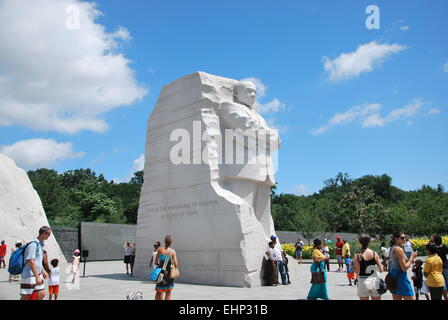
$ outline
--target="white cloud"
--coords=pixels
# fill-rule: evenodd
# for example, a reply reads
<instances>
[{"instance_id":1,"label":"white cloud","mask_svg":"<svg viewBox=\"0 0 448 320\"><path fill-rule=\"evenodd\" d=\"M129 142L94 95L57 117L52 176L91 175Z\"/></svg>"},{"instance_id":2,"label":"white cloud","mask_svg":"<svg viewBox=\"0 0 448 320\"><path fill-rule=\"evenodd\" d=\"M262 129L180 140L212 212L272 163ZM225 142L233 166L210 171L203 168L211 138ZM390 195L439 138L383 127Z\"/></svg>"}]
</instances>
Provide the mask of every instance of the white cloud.
<instances>
[{"instance_id":1,"label":"white cloud","mask_svg":"<svg viewBox=\"0 0 448 320\"><path fill-rule=\"evenodd\" d=\"M300 184L294 188L294 193L297 195L302 196L302 195L306 196L311 194L311 193L308 188L304 184Z\"/></svg>"},{"instance_id":2,"label":"white cloud","mask_svg":"<svg viewBox=\"0 0 448 320\"><path fill-rule=\"evenodd\" d=\"M145 159L145 155L143 154L142 154L132 162L132 167L126 175L122 178L117 178L113 179L116 183L120 183L129 182L134 175L135 172L139 171L144 170Z\"/></svg>"},{"instance_id":3,"label":"white cloud","mask_svg":"<svg viewBox=\"0 0 448 320\"><path fill-rule=\"evenodd\" d=\"M120 26L113 32L106 32L104 27L94 21L101 14L95 7L94 3L75 0L38 0L28 1L2 0L0 4L0 42L2 43L0 53L0 126L21 125L36 130L45 131L52 130L65 133L73 133L85 130L100 132L107 130L108 124L100 117L105 113L122 105L130 105L147 94L147 90L137 83L134 73L129 67L130 62L120 51L122 43L132 39L127 29ZM66 8L71 5L79 9L79 29L68 29L65 23L72 13L66 14Z\"/></svg>"},{"instance_id":4,"label":"white cloud","mask_svg":"<svg viewBox=\"0 0 448 320\"><path fill-rule=\"evenodd\" d=\"M264 104L258 102L258 111L260 114L271 113L275 113L284 110L286 107L286 105L277 99L273 99L273 100Z\"/></svg>"},{"instance_id":5,"label":"white cloud","mask_svg":"<svg viewBox=\"0 0 448 320\"><path fill-rule=\"evenodd\" d=\"M388 123L401 120L405 120L410 124L410 119L420 114L420 111L425 104L429 104L429 102L425 102L420 98L413 98L408 104L401 108L394 109L385 116L381 116L380 111L381 105L377 103L371 104L364 104L356 106L342 113L337 113L324 125L316 129L313 129L311 133L314 135L319 135L324 133L335 126L355 122L355 121L360 123L362 127L382 127ZM438 109L432 109L426 114L428 115L440 112Z\"/></svg>"},{"instance_id":6,"label":"white cloud","mask_svg":"<svg viewBox=\"0 0 448 320\"><path fill-rule=\"evenodd\" d=\"M353 78L364 72L368 72L373 71L374 67L378 66L390 55L406 49L406 46L395 44L387 45L389 44L379 44L375 41L358 46L357 50L355 52L343 53L336 58L332 60L325 56L322 59L324 64L324 68L329 74L329 80L337 82Z\"/></svg>"},{"instance_id":7,"label":"white cloud","mask_svg":"<svg viewBox=\"0 0 448 320\"><path fill-rule=\"evenodd\" d=\"M430 110L426 113L427 116L436 115L434 114L438 114L442 111L439 109L434 108Z\"/></svg>"},{"instance_id":8,"label":"white cloud","mask_svg":"<svg viewBox=\"0 0 448 320\"><path fill-rule=\"evenodd\" d=\"M443 71L448 73L448 62L446 62L443 67Z\"/></svg>"},{"instance_id":9,"label":"white cloud","mask_svg":"<svg viewBox=\"0 0 448 320\"><path fill-rule=\"evenodd\" d=\"M138 157L138 158L133 161L133 166L132 170L133 170L132 174L137 171L140 171L144 169L145 159L145 155L143 154Z\"/></svg>"},{"instance_id":10,"label":"white cloud","mask_svg":"<svg viewBox=\"0 0 448 320\"><path fill-rule=\"evenodd\" d=\"M14 160L19 167L26 169L40 168L44 167L48 168L55 164L57 161L74 158L79 158L84 156L86 152L81 152L75 153L73 150L73 143L69 142L64 143L49 139L35 138L37 139L23 140L7 146L0 146L0 152Z\"/></svg>"},{"instance_id":11,"label":"white cloud","mask_svg":"<svg viewBox=\"0 0 448 320\"><path fill-rule=\"evenodd\" d=\"M286 105L278 99L276 98L266 103L259 102L260 100L266 96L266 92L268 87L259 79L254 77L249 78L241 79L241 81L248 81L252 82L255 86L257 91L257 96L256 109L258 113L263 114L271 113L276 113L282 111L286 109Z\"/></svg>"},{"instance_id":12,"label":"white cloud","mask_svg":"<svg viewBox=\"0 0 448 320\"><path fill-rule=\"evenodd\" d=\"M403 25L405 26L401 26L399 27L401 31L407 31L411 28L407 25Z\"/></svg>"}]
</instances>

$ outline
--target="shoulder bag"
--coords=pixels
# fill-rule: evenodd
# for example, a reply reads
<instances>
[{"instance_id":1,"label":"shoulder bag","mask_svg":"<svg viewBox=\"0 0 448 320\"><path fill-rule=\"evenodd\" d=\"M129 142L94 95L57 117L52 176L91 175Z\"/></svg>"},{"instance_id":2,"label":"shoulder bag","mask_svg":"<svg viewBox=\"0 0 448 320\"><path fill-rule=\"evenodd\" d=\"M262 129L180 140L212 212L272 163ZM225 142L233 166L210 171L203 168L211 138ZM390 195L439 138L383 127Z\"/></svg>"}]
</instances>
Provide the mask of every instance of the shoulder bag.
<instances>
[{"instance_id":1,"label":"shoulder bag","mask_svg":"<svg viewBox=\"0 0 448 320\"><path fill-rule=\"evenodd\" d=\"M321 269L321 263L317 263L315 262L317 265L319 271L312 272L311 284L321 284L325 283L324 273Z\"/></svg>"},{"instance_id":2,"label":"shoulder bag","mask_svg":"<svg viewBox=\"0 0 448 320\"><path fill-rule=\"evenodd\" d=\"M170 275L169 275L171 279L175 279L179 277L180 275L179 269L174 265L174 259L173 261L172 256L174 255L170 254L170 257L172 261L170 267Z\"/></svg>"}]
</instances>

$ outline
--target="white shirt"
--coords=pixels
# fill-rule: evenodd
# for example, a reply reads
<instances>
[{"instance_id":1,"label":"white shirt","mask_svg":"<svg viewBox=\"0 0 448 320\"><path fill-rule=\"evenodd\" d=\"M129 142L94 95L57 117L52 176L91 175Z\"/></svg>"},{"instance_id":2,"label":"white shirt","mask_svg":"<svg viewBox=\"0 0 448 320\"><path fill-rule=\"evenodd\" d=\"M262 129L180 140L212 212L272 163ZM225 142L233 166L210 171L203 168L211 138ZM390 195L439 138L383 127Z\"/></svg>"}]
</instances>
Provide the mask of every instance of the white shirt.
<instances>
[{"instance_id":1,"label":"white shirt","mask_svg":"<svg viewBox=\"0 0 448 320\"><path fill-rule=\"evenodd\" d=\"M404 245L403 244L404 252L410 252L414 251L412 249L412 245L410 241L406 241Z\"/></svg>"},{"instance_id":2,"label":"white shirt","mask_svg":"<svg viewBox=\"0 0 448 320\"><path fill-rule=\"evenodd\" d=\"M156 263L155 265L156 259L157 251L153 251L152 256L153 257L152 262L153 265L152 266L153 269L156 269L157 267Z\"/></svg>"},{"instance_id":3,"label":"white shirt","mask_svg":"<svg viewBox=\"0 0 448 320\"><path fill-rule=\"evenodd\" d=\"M384 257L384 258L388 258L389 254L389 249L385 247L381 247L381 252Z\"/></svg>"},{"instance_id":4,"label":"white shirt","mask_svg":"<svg viewBox=\"0 0 448 320\"><path fill-rule=\"evenodd\" d=\"M326 246L324 247L323 248L323 252L325 257L330 257L329 248L330 247Z\"/></svg>"},{"instance_id":5,"label":"white shirt","mask_svg":"<svg viewBox=\"0 0 448 320\"><path fill-rule=\"evenodd\" d=\"M276 251L276 256L277 256L280 258L275 261L283 261L282 254L283 250L280 243L277 238L277 241L274 248Z\"/></svg>"},{"instance_id":6,"label":"white shirt","mask_svg":"<svg viewBox=\"0 0 448 320\"><path fill-rule=\"evenodd\" d=\"M274 261L282 261L282 256L281 252L278 248L274 247L275 248L269 248L268 250L269 254L269 258Z\"/></svg>"},{"instance_id":7,"label":"white shirt","mask_svg":"<svg viewBox=\"0 0 448 320\"><path fill-rule=\"evenodd\" d=\"M47 283L51 286L54 285L59 285L60 277L60 268L58 267L54 268L52 268L51 267L50 272L51 270L50 275L49 283Z\"/></svg>"},{"instance_id":8,"label":"white shirt","mask_svg":"<svg viewBox=\"0 0 448 320\"><path fill-rule=\"evenodd\" d=\"M124 255L126 256L130 256L132 253L133 248L131 247L125 247L125 248L124 252L125 251Z\"/></svg>"}]
</instances>

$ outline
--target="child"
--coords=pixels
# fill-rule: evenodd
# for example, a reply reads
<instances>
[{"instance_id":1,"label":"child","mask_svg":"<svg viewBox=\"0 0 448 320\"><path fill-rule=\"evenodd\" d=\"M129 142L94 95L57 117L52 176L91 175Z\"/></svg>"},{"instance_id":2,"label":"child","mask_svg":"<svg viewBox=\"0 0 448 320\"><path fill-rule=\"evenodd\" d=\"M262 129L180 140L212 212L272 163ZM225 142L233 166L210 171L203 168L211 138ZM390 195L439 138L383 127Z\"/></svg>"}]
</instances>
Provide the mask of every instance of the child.
<instances>
[{"instance_id":1,"label":"child","mask_svg":"<svg viewBox=\"0 0 448 320\"><path fill-rule=\"evenodd\" d=\"M352 279L355 279L355 274L353 268L353 262L351 258L347 255L346 256L345 261L347 273L347 275L349 282L349 286L352 286Z\"/></svg>"},{"instance_id":2,"label":"child","mask_svg":"<svg viewBox=\"0 0 448 320\"><path fill-rule=\"evenodd\" d=\"M52 296L54 293L55 299L53 300L57 300L59 292L59 285L60 269L58 266L58 259L54 259L50 261L53 268L50 269L49 291L49 300L52 300Z\"/></svg>"},{"instance_id":3,"label":"child","mask_svg":"<svg viewBox=\"0 0 448 320\"><path fill-rule=\"evenodd\" d=\"M73 273L73 277L72 282L73 284L75 282L75 278L77 273L79 269L80 261L80 250L78 249L77 248L74 252L72 259L72 267L71 272Z\"/></svg>"}]
</instances>

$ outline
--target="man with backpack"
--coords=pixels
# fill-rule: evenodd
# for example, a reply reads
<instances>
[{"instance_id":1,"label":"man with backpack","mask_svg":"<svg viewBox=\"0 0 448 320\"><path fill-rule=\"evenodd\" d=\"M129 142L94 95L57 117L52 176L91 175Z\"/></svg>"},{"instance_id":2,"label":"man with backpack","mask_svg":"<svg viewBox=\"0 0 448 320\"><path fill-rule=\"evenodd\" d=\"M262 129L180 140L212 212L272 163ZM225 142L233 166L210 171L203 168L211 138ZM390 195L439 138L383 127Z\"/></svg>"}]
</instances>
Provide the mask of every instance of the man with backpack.
<instances>
[{"instance_id":1,"label":"man with backpack","mask_svg":"<svg viewBox=\"0 0 448 320\"><path fill-rule=\"evenodd\" d=\"M43 245L44 241L50 237L51 233L51 228L44 226L40 228L38 238L27 244L27 245L23 253L23 269L21 273L21 288L20 292L21 296L21 300L29 300L35 291L36 300L41 300L45 297L44 283L42 275L45 271L43 268L43 258L44 254Z\"/></svg>"}]
</instances>

